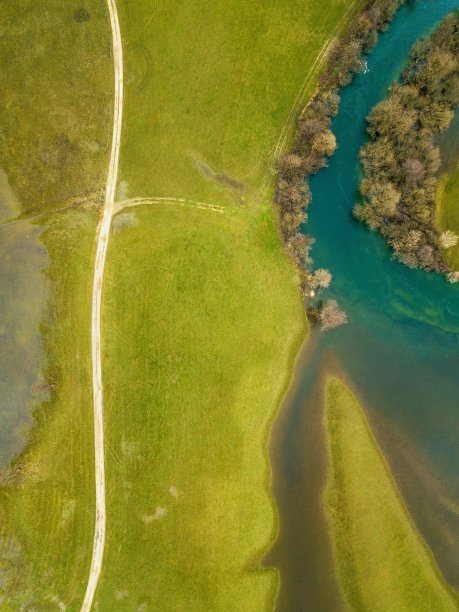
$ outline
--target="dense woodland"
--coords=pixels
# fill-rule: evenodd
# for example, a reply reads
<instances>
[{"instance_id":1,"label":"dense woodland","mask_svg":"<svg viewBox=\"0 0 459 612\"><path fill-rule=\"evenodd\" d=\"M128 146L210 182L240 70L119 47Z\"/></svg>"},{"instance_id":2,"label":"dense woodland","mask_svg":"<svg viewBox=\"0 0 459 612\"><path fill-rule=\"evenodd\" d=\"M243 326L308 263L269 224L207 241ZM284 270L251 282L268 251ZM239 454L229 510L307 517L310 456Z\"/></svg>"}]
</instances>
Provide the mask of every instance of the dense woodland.
<instances>
[{"instance_id":1,"label":"dense woodland","mask_svg":"<svg viewBox=\"0 0 459 612\"><path fill-rule=\"evenodd\" d=\"M336 140L330 129L332 117L337 114L340 100L338 93L339 89L351 82L353 74L360 72L365 68L364 54L369 52L378 40L378 32L385 30L399 7L404 4L406 0L372 0L360 14L356 16L344 35L335 43L329 54L326 68L319 82L318 90L300 117L291 151L280 159L274 201L278 208L280 232L287 250L300 270L301 286L305 296L312 296L317 289L328 287L331 280L331 274L325 270L312 271L312 262L310 252L314 240L301 232L301 227L307 220L307 208L311 200L311 196L307 181L309 176L317 172L326 165L326 159L334 153L336 146ZM340 320L340 324L346 321L334 304L330 310L337 313L336 320ZM329 325L314 315L314 320L319 320L323 327L335 327L333 320Z\"/></svg>"},{"instance_id":2,"label":"dense woodland","mask_svg":"<svg viewBox=\"0 0 459 612\"><path fill-rule=\"evenodd\" d=\"M410 51L409 62L399 81L393 83L386 99L373 108L367 119L370 140L362 149L360 155L364 170L364 176L360 188L362 199L354 208L355 216L382 235L392 248L397 259L411 267L418 267L443 273L454 283L459 275L448 269L442 254L442 248L448 248L458 241L453 231L446 231L439 235L435 226L435 201L437 185L436 174L440 165L440 151L435 145L435 137L449 126L459 102L459 74L457 61L459 46L459 11L445 18L431 38L420 39Z\"/></svg>"}]
</instances>

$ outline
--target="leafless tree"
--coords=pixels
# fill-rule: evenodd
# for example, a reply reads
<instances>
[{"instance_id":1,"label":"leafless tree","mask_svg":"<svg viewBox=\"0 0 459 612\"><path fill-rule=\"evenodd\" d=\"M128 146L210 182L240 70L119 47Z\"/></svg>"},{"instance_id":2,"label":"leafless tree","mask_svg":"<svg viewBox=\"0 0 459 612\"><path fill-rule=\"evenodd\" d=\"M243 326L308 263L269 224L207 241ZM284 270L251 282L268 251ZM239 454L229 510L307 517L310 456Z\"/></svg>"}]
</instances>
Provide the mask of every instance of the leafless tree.
<instances>
[{"instance_id":1,"label":"leafless tree","mask_svg":"<svg viewBox=\"0 0 459 612\"><path fill-rule=\"evenodd\" d=\"M447 230L440 234L440 243L442 247L446 249L456 245L458 241L458 236L451 230Z\"/></svg>"},{"instance_id":2,"label":"leafless tree","mask_svg":"<svg viewBox=\"0 0 459 612\"><path fill-rule=\"evenodd\" d=\"M326 302L322 307L320 311L319 318L321 325L323 330L335 328L344 324L348 323L348 319L346 313L340 309L336 300L332 299Z\"/></svg>"},{"instance_id":3,"label":"leafless tree","mask_svg":"<svg viewBox=\"0 0 459 612\"><path fill-rule=\"evenodd\" d=\"M323 269L317 269L314 273L312 278L312 282L315 287L320 288L327 288L330 284L332 277L331 273L327 270L322 268Z\"/></svg>"}]
</instances>

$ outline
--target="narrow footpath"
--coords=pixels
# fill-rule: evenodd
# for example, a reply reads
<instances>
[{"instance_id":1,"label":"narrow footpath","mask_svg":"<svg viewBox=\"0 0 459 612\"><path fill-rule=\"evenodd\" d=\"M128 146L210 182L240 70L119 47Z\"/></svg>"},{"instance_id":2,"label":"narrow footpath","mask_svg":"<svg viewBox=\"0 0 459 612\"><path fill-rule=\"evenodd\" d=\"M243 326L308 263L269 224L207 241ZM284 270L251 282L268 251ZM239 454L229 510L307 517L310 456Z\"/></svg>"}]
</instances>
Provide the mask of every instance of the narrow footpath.
<instances>
[{"instance_id":1,"label":"narrow footpath","mask_svg":"<svg viewBox=\"0 0 459 612\"><path fill-rule=\"evenodd\" d=\"M106 187L103 215L99 226L92 299L92 353L95 456L96 511L92 558L87 588L80 612L90 612L101 569L104 551L106 526L105 483L103 409L103 394L101 364L101 304L103 276L111 222L113 214L116 189L122 120L123 92L123 53L119 22L115 0L107 0L111 23L115 82L114 115L111 155Z\"/></svg>"}]
</instances>

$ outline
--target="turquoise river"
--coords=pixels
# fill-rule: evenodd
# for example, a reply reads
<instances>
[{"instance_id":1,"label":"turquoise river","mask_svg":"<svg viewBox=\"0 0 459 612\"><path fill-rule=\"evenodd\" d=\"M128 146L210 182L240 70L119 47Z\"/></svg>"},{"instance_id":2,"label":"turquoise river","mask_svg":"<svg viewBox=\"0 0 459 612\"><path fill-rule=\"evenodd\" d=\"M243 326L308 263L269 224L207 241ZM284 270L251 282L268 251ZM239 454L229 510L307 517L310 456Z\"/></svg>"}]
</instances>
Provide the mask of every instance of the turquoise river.
<instances>
[{"instance_id":1,"label":"turquoise river","mask_svg":"<svg viewBox=\"0 0 459 612\"><path fill-rule=\"evenodd\" d=\"M272 488L279 514L279 532L277 540L264 562L280 569L281 585L277 603L277 610L341 610L343 605L335 579L328 532L320 502L325 482L327 466L322 421L324 379L328 373L337 373L357 394L414 522L433 553L440 569L448 582L457 588L459 584L457 503L459 499L458 467L459 347L459 284L452 285L439 275L411 269L396 262L381 238L356 222L351 216L361 176L358 154L366 139L366 117L372 107L384 97L391 82L398 77L411 47L418 38L429 34L446 14L458 6L457 0L423 0L407 4L400 10L367 59L368 71L359 75L341 93L340 110L332 125L338 147L328 166L311 179L312 202L305 231L317 239L312 252L315 268L328 268L333 275L332 285L320 298L335 298L348 315L349 324L335 330L324 332L312 331L298 361L293 382L272 430L270 452L273 475Z\"/></svg>"}]
</instances>

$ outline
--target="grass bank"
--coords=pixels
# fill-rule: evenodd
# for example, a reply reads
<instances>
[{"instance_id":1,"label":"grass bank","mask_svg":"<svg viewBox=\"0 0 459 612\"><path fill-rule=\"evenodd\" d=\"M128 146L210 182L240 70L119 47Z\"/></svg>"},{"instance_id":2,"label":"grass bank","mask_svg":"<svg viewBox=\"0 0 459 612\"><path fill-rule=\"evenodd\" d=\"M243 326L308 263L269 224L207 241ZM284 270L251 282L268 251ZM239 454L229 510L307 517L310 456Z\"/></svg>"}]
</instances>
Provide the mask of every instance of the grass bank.
<instances>
[{"instance_id":1,"label":"grass bank","mask_svg":"<svg viewBox=\"0 0 459 612\"><path fill-rule=\"evenodd\" d=\"M451 230L459 236L459 215L457 197L459 190L459 163L453 172L442 174L438 181L436 203L436 223L439 231L444 231ZM459 242L455 245L442 251L448 265L455 271L459 270Z\"/></svg>"},{"instance_id":2,"label":"grass bank","mask_svg":"<svg viewBox=\"0 0 459 612\"><path fill-rule=\"evenodd\" d=\"M329 516L339 579L349 608L360 611L369 610L376 612L389 610L406 611L457 610L457 602L438 571L432 555L414 527L401 499L386 463L377 445L361 408L349 390L337 379L327 379L325 416L331 465L331 470L324 500Z\"/></svg>"}]
</instances>

